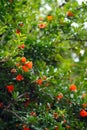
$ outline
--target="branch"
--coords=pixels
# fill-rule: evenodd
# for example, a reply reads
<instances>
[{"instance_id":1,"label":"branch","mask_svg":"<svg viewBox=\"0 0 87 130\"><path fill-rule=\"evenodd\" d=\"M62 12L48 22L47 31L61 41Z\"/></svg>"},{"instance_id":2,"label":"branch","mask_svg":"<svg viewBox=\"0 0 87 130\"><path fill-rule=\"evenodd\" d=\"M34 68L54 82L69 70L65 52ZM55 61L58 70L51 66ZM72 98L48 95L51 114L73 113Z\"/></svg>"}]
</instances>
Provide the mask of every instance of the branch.
<instances>
[{"instance_id":1,"label":"branch","mask_svg":"<svg viewBox=\"0 0 87 130\"><path fill-rule=\"evenodd\" d=\"M29 94L29 92L26 92L22 94L17 97L17 99L19 99L27 94Z\"/></svg>"},{"instance_id":2,"label":"branch","mask_svg":"<svg viewBox=\"0 0 87 130\"><path fill-rule=\"evenodd\" d=\"M13 114L14 115L22 122L25 123L25 121L15 112L9 109L5 109L3 110Z\"/></svg>"},{"instance_id":3,"label":"branch","mask_svg":"<svg viewBox=\"0 0 87 130\"><path fill-rule=\"evenodd\" d=\"M7 108L11 108L10 107L14 102L15 104L15 100L13 101L12 99L11 101L8 105L8 106L4 108L2 114L5 110L6 111L13 114L14 115L22 122L25 123L27 122L25 121L15 112ZM17 97L17 99L21 98L22 97L26 94L30 94L27 92L24 93Z\"/></svg>"},{"instance_id":4,"label":"branch","mask_svg":"<svg viewBox=\"0 0 87 130\"><path fill-rule=\"evenodd\" d=\"M27 94L29 94L29 92L26 92L18 96L16 100L14 100L12 99L5 108L6 109L10 108L12 104L16 102L17 99L19 99Z\"/></svg>"}]
</instances>

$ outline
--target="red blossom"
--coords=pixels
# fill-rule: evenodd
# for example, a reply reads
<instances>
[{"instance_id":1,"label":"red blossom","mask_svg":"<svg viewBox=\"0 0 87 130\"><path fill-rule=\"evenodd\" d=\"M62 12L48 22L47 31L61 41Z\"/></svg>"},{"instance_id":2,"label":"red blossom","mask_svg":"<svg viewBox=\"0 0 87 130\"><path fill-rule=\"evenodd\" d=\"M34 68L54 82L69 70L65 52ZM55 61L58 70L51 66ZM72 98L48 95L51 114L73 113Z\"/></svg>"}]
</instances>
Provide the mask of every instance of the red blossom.
<instances>
[{"instance_id":1,"label":"red blossom","mask_svg":"<svg viewBox=\"0 0 87 130\"><path fill-rule=\"evenodd\" d=\"M24 80L24 77L20 74L16 76L16 80L19 81Z\"/></svg>"},{"instance_id":2,"label":"red blossom","mask_svg":"<svg viewBox=\"0 0 87 130\"><path fill-rule=\"evenodd\" d=\"M42 23L38 25L40 29L44 29L46 26L46 24Z\"/></svg>"},{"instance_id":3,"label":"red blossom","mask_svg":"<svg viewBox=\"0 0 87 130\"><path fill-rule=\"evenodd\" d=\"M39 78L36 82L37 84L42 85L42 81L43 82L41 78Z\"/></svg>"},{"instance_id":4,"label":"red blossom","mask_svg":"<svg viewBox=\"0 0 87 130\"><path fill-rule=\"evenodd\" d=\"M47 18L50 22L53 18L53 16L49 15L48 14Z\"/></svg>"},{"instance_id":5,"label":"red blossom","mask_svg":"<svg viewBox=\"0 0 87 130\"><path fill-rule=\"evenodd\" d=\"M70 11L68 11L67 14L68 17L73 17L75 15Z\"/></svg>"},{"instance_id":6,"label":"red blossom","mask_svg":"<svg viewBox=\"0 0 87 130\"><path fill-rule=\"evenodd\" d=\"M80 114L81 117L86 117L87 116L87 112L83 109L82 109L79 114Z\"/></svg>"},{"instance_id":7,"label":"red blossom","mask_svg":"<svg viewBox=\"0 0 87 130\"><path fill-rule=\"evenodd\" d=\"M12 85L8 85L10 86L6 86L7 89L9 93L12 93L14 89L14 86Z\"/></svg>"},{"instance_id":8,"label":"red blossom","mask_svg":"<svg viewBox=\"0 0 87 130\"><path fill-rule=\"evenodd\" d=\"M76 91L77 89L77 88L75 84L72 84L69 89L71 90L69 91Z\"/></svg>"},{"instance_id":9,"label":"red blossom","mask_svg":"<svg viewBox=\"0 0 87 130\"><path fill-rule=\"evenodd\" d=\"M25 48L25 44L23 44L17 47L20 49L24 49Z\"/></svg>"},{"instance_id":10,"label":"red blossom","mask_svg":"<svg viewBox=\"0 0 87 130\"><path fill-rule=\"evenodd\" d=\"M26 127L24 127L23 130L30 130L30 128Z\"/></svg>"},{"instance_id":11,"label":"red blossom","mask_svg":"<svg viewBox=\"0 0 87 130\"><path fill-rule=\"evenodd\" d=\"M24 65L23 67L22 65L22 69L26 72L28 72L28 68Z\"/></svg>"},{"instance_id":12,"label":"red blossom","mask_svg":"<svg viewBox=\"0 0 87 130\"><path fill-rule=\"evenodd\" d=\"M26 62L26 58L24 57L22 57L21 60L22 63L25 63Z\"/></svg>"},{"instance_id":13,"label":"red blossom","mask_svg":"<svg viewBox=\"0 0 87 130\"><path fill-rule=\"evenodd\" d=\"M30 61L26 63L25 66L29 68L30 69L32 69L33 64L32 61Z\"/></svg>"},{"instance_id":14,"label":"red blossom","mask_svg":"<svg viewBox=\"0 0 87 130\"><path fill-rule=\"evenodd\" d=\"M62 99L63 98L63 94L61 93L57 96L55 97L58 99Z\"/></svg>"}]
</instances>

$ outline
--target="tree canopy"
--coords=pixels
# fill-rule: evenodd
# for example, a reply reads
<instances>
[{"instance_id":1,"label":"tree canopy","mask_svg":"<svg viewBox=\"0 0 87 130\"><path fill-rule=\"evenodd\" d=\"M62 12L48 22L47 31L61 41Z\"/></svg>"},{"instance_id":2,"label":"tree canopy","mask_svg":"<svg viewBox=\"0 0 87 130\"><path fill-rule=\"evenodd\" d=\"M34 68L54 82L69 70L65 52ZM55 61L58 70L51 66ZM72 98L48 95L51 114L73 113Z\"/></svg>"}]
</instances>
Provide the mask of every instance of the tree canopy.
<instances>
[{"instance_id":1,"label":"tree canopy","mask_svg":"<svg viewBox=\"0 0 87 130\"><path fill-rule=\"evenodd\" d=\"M66 0L65 3L59 4L57 0L39 0L35 1L29 0L0 0L0 130L63 130L68 130L66 129L75 130L86 130L87 128L87 65L87 15L87 2L83 2L80 6L76 0Z\"/></svg>"}]
</instances>

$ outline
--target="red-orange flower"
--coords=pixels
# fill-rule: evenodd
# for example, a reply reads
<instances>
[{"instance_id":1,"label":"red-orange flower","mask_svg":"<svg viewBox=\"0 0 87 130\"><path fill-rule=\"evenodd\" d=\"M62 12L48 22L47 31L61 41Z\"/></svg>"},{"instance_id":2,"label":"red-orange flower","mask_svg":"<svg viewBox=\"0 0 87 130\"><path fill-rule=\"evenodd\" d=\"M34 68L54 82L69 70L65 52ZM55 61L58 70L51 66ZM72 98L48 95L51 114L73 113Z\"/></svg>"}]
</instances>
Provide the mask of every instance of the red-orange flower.
<instances>
[{"instance_id":1,"label":"red-orange flower","mask_svg":"<svg viewBox=\"0 0 87 130\"><path fill-rule=\"evenodd\" d=\"M26 58L24 57L22 57L21 60L21 62L25 63L26 62Z\"/></svg>"},{"instance_id":2,"label":"red-orange flower","mask_svg":"<svg viewBox=\"0 0 87 130\"><path fill-rule=\"evenodd\" d=\"M77 88L75 84L72 84L69 89L71 90L69 91L76 91L77 89Z\"/></svg>"},{"instance_id":3,"label":"red-orange flower","mask_svg":"<svg viewBox=\"0 0 87 130\"><path fill-rule=\"evenodd\" d=\"M24 80L24 77L20 74L16 76L16 80L19 81Z\"/></svg>"},{"instance_id":4,"label":"red-orange flower","mask_svg":"<svg viewBox=\"0 0 87 130\"><path fill-rule=\"evenodd\" d=\"M25 44L23 44L17 47L20 49L24 49L25 48Z\"/></svg>"},{"instance_id":5,"label":"red-orange flower","mask_svg":"<svg viewBox=\"0 0 87 130\"><path fill-rule=\"evenodd\" d=\"M24 65L23 67L22 65L22 69L26 72L28 72L28 68Z\"/></svg>"},{"instance_id":6,"label":"red-orange flower","mask_svg":"<svg viewBox=\"0 0 87 130\"><path fill-rule=\"evenodd\" d=\"M53 16L49 15L48 14L47 18L50 22L53 18Z\"/></svg>"},{"instance_id":7,"label":"red-orange flower","mask_svg":"<svg viewBox=\"0 0 87 130\"><path fill-rule=\"evenodd\" d=\"M42 85L42 81L43 82L41 78L39 78L36 82L37 84Z\"/></svg>"},{"instance_id":8,"label":"red-orange flower","mask_svg":"<svg viewBox=\"0 0 87 130\"><path fill-rule=\"evenodd\" d=\"M82 109L79 114L80 114L81 117L86 117L87 116L87 112L83 109Z\"/></svg>"},{"instance_id":9,"label":"red-orange flower","mask_svg":"<svg viewBox=\"0 0 87 130\"><path fill-rule=\"evenodd\" d=\"M61 93L57 96L55 97L58 99L62 99L63 98L63 94Z\"/></svg>"},{"instance_id":10,"label":"red-orange flower","mask_svg":"<svg viewBox=\"0 0 87 130\"><path fill-rule=\"evenodd\" d=\"M12 93L14 89L14 86L12 85L8 85L10 86L6 86L7 89L9 93Z\"/></svg>"},{"instance_id":11,"label":"red-orange flower","mask_svg":"<svg viewBox=\"0 0 87 130\"><path fill-rule=\"evenodd\" d=\"M24 65L30 69L32 69L33 64L31 60L30 62L28 62Z\"/></svg>"},{"instance_id":12,"label":"red-orange flower","mask_svg":"<svg viewBox=\"0 0 87 130\"><path fill-rule=\"evenodd\" d=\"M24 127L23 130L30 130L30 128L26 127Z\"/></svg>"},{"instance_id":13,"label":"red-orange flower","mask_svg":"<svg viewBox=\"0 0 87 130\"><path fill-rule=\"evenodd\" d=\"M16 31L17 34L20 34L20 30L18 28Z\"/></svg>"},{"instance_id":14,"label":"red-orange flower","mask_svg":"<svg viewBox=\"0 0 87 130\"><path fill-rule=\"evenodd\" d=\"M73 17L75 15L70 11L68 11L67 14L68 17Z\"/></svg>"},{"instance_id":15,"label":"red-orange flower","mask_svg":"<svg viewBox=\"0 0 87 130\"><path fill-rule=\"evenodd\" d=\"M42 23L38 25L40 29L44 29L46 26L46 24Z\"/></svg>"}]
</instances>

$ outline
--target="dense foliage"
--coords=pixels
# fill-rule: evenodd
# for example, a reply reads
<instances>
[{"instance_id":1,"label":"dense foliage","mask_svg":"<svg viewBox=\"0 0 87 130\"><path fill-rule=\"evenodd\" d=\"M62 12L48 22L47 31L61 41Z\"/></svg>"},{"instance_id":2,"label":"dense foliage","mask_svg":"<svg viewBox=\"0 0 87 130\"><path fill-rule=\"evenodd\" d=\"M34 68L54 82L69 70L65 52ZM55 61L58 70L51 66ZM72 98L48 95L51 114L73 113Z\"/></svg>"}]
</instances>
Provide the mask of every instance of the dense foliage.
<instances>
[{"instance_id":1,"label":"dense foliage","mask_svg":"<svg viewBox=\"0 0 87 130\"><path fill-rule=\"evenodd\" d=\"M0 0L0 130L63 130L68 130L66 129L75 130L87 130L87 67L87 27L87 3L82 3L80 6L76 0L66 0L66 2L60 5L57 0L43 0L45 1L37 0L36 1L30 0Z\"/></svg>"}]
</instances>

